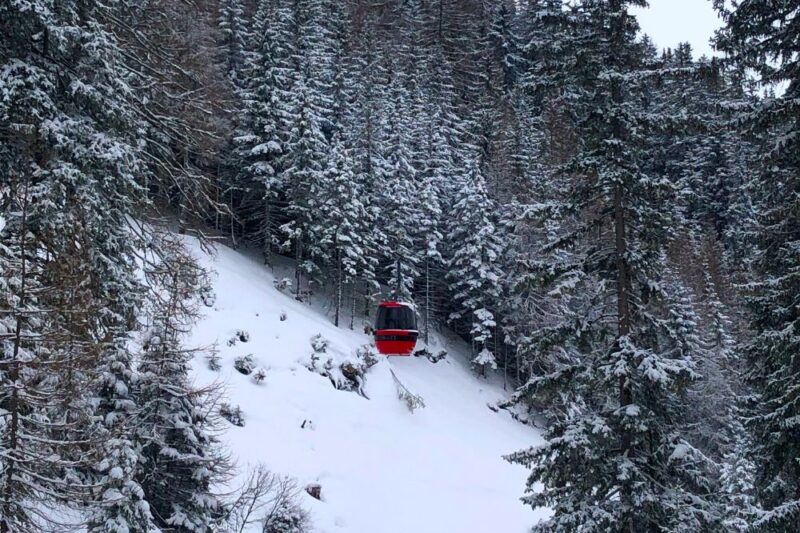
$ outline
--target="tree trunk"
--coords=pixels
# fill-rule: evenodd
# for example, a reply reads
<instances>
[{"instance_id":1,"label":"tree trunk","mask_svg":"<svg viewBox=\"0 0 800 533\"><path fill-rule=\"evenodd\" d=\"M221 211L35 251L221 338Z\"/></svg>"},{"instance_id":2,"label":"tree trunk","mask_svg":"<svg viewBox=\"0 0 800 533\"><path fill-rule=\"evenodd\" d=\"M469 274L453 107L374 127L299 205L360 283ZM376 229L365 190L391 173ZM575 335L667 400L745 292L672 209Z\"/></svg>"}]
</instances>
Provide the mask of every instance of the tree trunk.
<instances>
[{"instance_id":1,"label":"tree trunk","mask_svg":"<svg viewBox=\"0 0 800 533\"><path fill-rule=\"evenodd\" d=\"M342 294L343 290L342 283L342 263L340 250L337 250L337 263L336 284L335 307L335 312L334 325L338 328L340 319L340 312L342 301ZM334 246L336 246L336 242L334 242Z\"/></svg>"},{"instance_id":2,"label":"tree trunk","mask_svg":"<svg viewBox=\"0 0 800 533\"><path fill-rule=\"evenodd\" d=\"M217 164L216 176L215 195L215 202L217 203L217 207L215 210L215 218L214 227L216 231L220 230L221 211L219 207L221 199L220 198L221 186L220 173L221 161L218 161Z\"/></svg>"},{"instance_id":3,"label":"tree trunk","mask_svg":"<svg viewBox=\"0 0 800 533\"><path fill-rule=\"evenodd\" d=\"M179 189L179 221L178 234L185 234L187 230L187 223L186 219L187 217L186 194L183 189L185 187L189 187L183 183ZM185 143L182 148L184 169L188 169L189 162L188 147Z\"/></svg>"},{"instance_id":4,"label":"tree trunk","mask_svg":"<svg viewBox=\"0 0 800 533\"><path fill-rule=\"evenodd\" d=\"M401 292L402 282L401 263L401 259L398 255L396 262L396 281L395 296L398 301L402 299Z\"/></svg>"},{"instance_id":5,"label":"tree trunk","mask_svg":"<svg viewBox=\"0 0 800 533\"><path fill-rule=\"evenodd\" d=\"M235 220L234 201L235 201L233 188L231 188L230 193L230 227L231 243L233 250L237 249L237 246L235 234Z\"/></svg>"},{"instance_id":6,"label":"tree trunk","mask_svg":"<svg viewBox=\"0 0 800 533\"><path fill-rule=\"evenodd\" d=\"M14 452L19 446L18 439L20 407L19 402L19 357L22 340L22 323L25 319L24 308L26 304L27 274L26 248L27 228L28 184L26 180L24 189L20 233L20 279L19 300L16 306L21 312L16 313L16 322L13 340L12 359L7 372L8 380L13 384L7 410L10 416L8 435L8 452L4 458L4 480L2 510L2 521L0 521L0 533L12 533L8 518L14 514L13 508L20 503L21 495L14 493L14 481L16 474L16 460Z\"/></svg>"},{"instance_id":7,"label":"tree trunk","mask_svg":"<svg viewBox=\"0 0 800 533\"><path fill-rule=\"evenodd\" d=\"M615 234L615 248L617 277L618 349L622 348L619 340L629 335L631 326L630 295L630 283L627 259L627 240L625 224L625 204L623 184L617 181L614 186L613 202ZM622 57L620 53L625 45L625 24L627 16L623 0L611 0L609 6L612 16L610 28L610 41L613 54L609 62L621 71ZM620 489L620 500L622 504L622 530L631 533L635 532L635 518L633 510L633 490L630 482L622 482ZM633 392L629 376L621 375L618 382L619 405L623 408L633 403ZM623 87L618 79L611 79L611 95L613 106L620 108L624 102ZM621 451L623 456L631 460L634 452L628 428L621 428ZM612 137L619 142L624 142L623 126L616 114L612 120ZM630 369L630 362L626 360L626 366Z\"/></svg>"},{"instance_id":8,"label":"tree trunk","mask_svg":"<svg viewBox=\"0 0 800 533\"><path fill-rule=\"evenodd\" d=\"M297 301L302 301L301 292L301 285L302 277L301 268L302 256L303 256L301 239L297 237L296 242L296 256L295 279L296 286L295 291L295 297Z\"/></svg>"},{"instance_id":9,"label":"tree trunk","mask_svg":"<svg viewBox=\"0 0 800 533\"><path fill-rule=\"evenodd\" d=\"M264 263L267 266L271 266L271 246L272 242L271 237L271 203L269 197L269 192L267 191L264 198L264 208L265 206L263 231L262 229L263 237L263 247L262 251Z\"/></svg>"},{"instance_id":10,"label":"tree trunk","mask_svg":"<svg viewBox=\"0 0 800 533\"><path fill-rule=\"evenodd\" d=\"M350 297L351 303L351 307L350 311L351 311L349 323L349 329L352 330L354 329L354 319L356 311L356 290L357 278L354 278L351 284Z\"/></svg>"},{"instance_id":11,"label":"tree trunk","mask_svg":"<svg viewBox=\"0 0 800 533\"><path fill-rule=\"evenodd\" d=\"M425 301L425 308L424 339L426 347L429 343L430 315L430 288L431 284L430 277L430 258L426 256L426 272L425 276L426 278Z\"/></svg>"}]
</instances>

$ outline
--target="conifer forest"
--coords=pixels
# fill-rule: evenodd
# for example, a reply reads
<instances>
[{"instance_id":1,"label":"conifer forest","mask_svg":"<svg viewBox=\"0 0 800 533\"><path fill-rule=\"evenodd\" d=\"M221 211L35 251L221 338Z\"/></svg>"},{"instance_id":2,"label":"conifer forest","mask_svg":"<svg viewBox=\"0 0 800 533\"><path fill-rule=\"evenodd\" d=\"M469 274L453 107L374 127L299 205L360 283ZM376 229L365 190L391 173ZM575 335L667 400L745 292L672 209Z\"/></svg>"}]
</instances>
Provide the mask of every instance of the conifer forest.
<instances>
[{"instance_id":1,"label":"conifer forest","mask_svg":"<svg viewBox=\"0 0 800 533\"><path fill-rule=\"evenodd\" d=\"M0 533L79 532L94 533L300 533L317 531L303 501L325 501L326 481L319 495L274 470L265 446L262 465L242 464L225 444L243 414L227 402L226 384L198 382L193 368L220 365L188 336L221 294L186 242L210 250L221 245L252 257L262 271L286 270L274 286L307 307L322 298L332 327L359 334L383 300L407 302L416 310L418 346L433 346L445 331L461 344L474 390L454 389L461 396L498 383L506 398L484 410L539 429L543 440L497 454L499 467L524 472L508 505L547 513L526 526L537 532L800 532L800 0L710 0L720 19L710 58L686 44L661 49L640 29L636 13L648 0L0 0ZM332 368L317 361L331 347L317 335L308 369L373 402L366 372L381 356L359 351L360 364ZM402 358L391 358L399 396L412 412L425 404L403 377ZM240 358L235 369L268 391L278 374ZM462 439L493 431L476 418ZM511 533L499 515L496 528L451 533ZM388 523L374 528L353 533L400 533ZM283 440L281 429L268 427L263 442ZM228 341L243 346L252 330Z\"/></svg>"}]
</instances>

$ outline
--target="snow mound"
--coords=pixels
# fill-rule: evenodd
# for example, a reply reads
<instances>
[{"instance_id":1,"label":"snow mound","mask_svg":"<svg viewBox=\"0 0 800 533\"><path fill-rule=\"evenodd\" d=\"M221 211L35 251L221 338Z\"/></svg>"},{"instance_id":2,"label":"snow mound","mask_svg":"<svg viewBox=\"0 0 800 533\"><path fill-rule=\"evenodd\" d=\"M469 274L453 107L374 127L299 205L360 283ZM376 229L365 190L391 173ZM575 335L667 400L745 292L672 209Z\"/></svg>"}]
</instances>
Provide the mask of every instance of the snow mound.
<instances>
[{"instance_id":1,"label":"snow mound","mask_svg":"<svg viewBox=\"0 0 800 533\"><path fill-rule=\"evenodd\" d=\"M519 501L528 474L524 468L506 463L501 456L541 442L540 433L511 419L506 411L494 412L487 407L508 396L497 383L480 379L471 372L464 348L437 338L450 354L436 365L423 357L380 358L368 368L363 388L356 391L336 390L330 378L308 369L312 354L319 356L317 362L338 368L341 363L355 360L357 352L372 341L365 333L336 328L326 316L274 288L275 277L262 264L226 247L218 246L213 257L205 254L194 240L187 241L193 253L211 272L217 298L198 323L190 341L192 346L216 346L220 370L214 372L202 356L195 357L193 372L198 386L217 381L224 384L230 404L242 408L244 427L230 426L221 438L227 444L243 476L247 467L262 463L277 474L293 476L301 487L317 483L321 488L321 501L302 493L302 503L311 513L314 531L360 533L480 533L528 531L540 516ZM412 410L399 392L398 380L410 394L419 396L424 404ZM254 371L248 375L234 368L235 360L249 357ZM260 370L262 379L253 379Z\"/></svg>"}]
</instances>

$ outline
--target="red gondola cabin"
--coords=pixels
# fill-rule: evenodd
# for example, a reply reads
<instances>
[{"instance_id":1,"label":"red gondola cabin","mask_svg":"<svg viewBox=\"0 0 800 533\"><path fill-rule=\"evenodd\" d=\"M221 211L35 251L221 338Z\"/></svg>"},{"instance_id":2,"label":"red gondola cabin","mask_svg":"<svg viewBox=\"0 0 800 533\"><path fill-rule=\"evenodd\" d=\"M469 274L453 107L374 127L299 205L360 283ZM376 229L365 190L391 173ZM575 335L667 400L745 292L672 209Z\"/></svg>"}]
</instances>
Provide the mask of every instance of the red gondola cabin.
<instances>
[{"instance_id":1,"label":"red gondola cabin","mask_svg":"<svg viewBox=\"0 0 800 533\"><path fill-rule=\"evenodd\" d=\"M382 355L394 355L407 356L411 354L416 344L418 334L415 309L409 304L393 301L386 301L379 304L374 334L376 348Z\"/></svg>"}]
</instances>

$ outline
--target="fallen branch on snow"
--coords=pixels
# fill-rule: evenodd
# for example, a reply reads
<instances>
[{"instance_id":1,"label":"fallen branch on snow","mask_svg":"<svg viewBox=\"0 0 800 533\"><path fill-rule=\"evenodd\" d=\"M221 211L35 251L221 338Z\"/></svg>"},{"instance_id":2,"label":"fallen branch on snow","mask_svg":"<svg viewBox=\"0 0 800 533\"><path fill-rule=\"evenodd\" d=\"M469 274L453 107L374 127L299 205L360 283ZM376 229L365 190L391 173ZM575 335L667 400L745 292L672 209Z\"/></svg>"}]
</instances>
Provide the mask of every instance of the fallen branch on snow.
<instances>
[{"instance_id":1,"label":"fallen branch on snow","mask_svg":"<svg viewBox=\"0 0 800 533\"><path fill-rule=\"evenodd\" d=\"M424 408L425 404L422 397L413 393L406 388L395 374L393 370L390 370L397 389L398 399L399 399L405 402L410 412L414 412L418 408Z\"/></svg>"}]
</instances>

